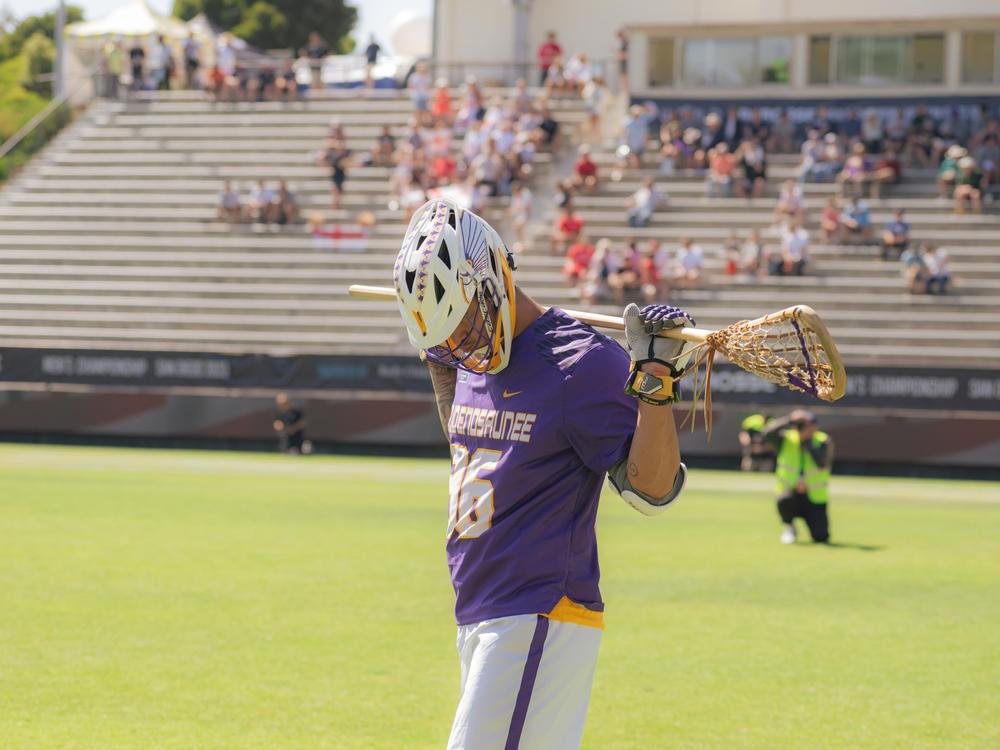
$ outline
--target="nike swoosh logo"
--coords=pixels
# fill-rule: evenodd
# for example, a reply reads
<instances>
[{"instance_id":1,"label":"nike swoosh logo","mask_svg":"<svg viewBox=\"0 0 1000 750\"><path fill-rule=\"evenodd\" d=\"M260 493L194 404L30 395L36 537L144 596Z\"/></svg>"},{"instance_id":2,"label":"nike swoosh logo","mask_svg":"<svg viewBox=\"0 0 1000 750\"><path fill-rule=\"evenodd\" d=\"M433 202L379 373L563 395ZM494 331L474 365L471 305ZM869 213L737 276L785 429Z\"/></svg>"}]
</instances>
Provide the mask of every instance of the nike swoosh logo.
<instances>
[{"instance_id":1,"label":"nike swoosh logo","mask_svg":"<svg viewBox=\"0 0 1000 750\"><path fill-rule=\"evenodd\" d=\"M522 390L510 392L505 389L502 394L503 398L507 398L515 396L523 392Z\"/></svg>"}]
</instances>

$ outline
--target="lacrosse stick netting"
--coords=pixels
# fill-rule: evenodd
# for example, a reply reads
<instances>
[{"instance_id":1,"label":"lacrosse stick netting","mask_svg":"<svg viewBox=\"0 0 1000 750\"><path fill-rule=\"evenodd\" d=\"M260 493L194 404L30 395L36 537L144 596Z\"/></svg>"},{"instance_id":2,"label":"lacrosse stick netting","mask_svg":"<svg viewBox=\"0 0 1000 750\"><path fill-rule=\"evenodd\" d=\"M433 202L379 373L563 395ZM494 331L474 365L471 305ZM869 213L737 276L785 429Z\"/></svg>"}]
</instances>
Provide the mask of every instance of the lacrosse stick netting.
<instances>
[{"instance_id":1,"label":"lacrosse stick netting","mask_svg":"<svg viewBox=\"0 0 1000 750\"><path fill-rule=\"evenodd\" d=\"M711 432L711 375L716 353L720 354L733 364L769 382L828 401L834 401L843 396L846 388L846 373L836 345L819 316L808 306L798 305L752 320L739 321L718 331L708 333L703 342L695 347L696 359L685 375L694 372L694 395L690 417L694 428L694 416L699 396L703 396L704 417L707 430ZM698 369L703 362L706 368L704 383L699 391Z\"/></svg>"}]
</instances>

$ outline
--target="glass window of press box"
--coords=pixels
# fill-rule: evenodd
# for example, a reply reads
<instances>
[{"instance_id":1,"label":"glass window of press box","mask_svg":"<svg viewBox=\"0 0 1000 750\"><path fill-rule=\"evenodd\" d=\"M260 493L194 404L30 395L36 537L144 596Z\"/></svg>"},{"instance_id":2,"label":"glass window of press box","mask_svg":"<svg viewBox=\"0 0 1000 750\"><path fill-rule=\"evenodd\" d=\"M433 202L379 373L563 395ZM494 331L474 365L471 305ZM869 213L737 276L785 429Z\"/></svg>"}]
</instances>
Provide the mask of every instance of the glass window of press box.
<instances>
[{"instance_id":1,"label":"glass window of press box","mask_svg":"<svg viewBox=\"0 0 1000 750\"><path fill-rule=\"evenodd\" d=\"M819 35L809 38L809 84L832 84L863 86L886 86L902 84L940 84L944 82L944 35L940 33L906 35L847 35L841 36Z\"/></svg>"},{"instance_id":2,"label":"glass window of press box","mask_svg":"<svg viewBox=\"0 0 1000 750\"><path fill-rule=\"evenodd\" d=\"M998 60L998 49L1000 49L1000 36L995 32L964 32L962 36L961 75L962 82L968 84L991 84L1000 81L1000 60Z\"/></svg>"},{"instance_id":3,"label":"glass window of press box","mask_svg":"<svg viewBox=\"0 0 1000 750\"><path fill-rule=\"evenodd\" d=\"M648 82L651 87L675 86L696 87L738 87L765 84L784 84L789 82L793 43L791 37L774 36L770 37L732 37L693 39L678 39L666 37L651 37L649 41L648 68Z\"/></svg>"}]
</instances>

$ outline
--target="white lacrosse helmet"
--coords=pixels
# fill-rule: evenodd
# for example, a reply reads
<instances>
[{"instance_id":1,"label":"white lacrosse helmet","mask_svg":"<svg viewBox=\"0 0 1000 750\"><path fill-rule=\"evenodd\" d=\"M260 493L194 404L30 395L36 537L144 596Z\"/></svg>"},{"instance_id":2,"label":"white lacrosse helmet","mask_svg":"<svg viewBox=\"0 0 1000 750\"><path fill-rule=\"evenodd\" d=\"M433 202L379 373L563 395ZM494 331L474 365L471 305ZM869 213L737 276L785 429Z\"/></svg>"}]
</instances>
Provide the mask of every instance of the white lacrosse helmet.
<instances>
[{"instance_id":1,"label":"white lacrosse helmet","mask_svg":"<svg viewBox=\"0 0 1000 750\"><path fill-rule=\"evenodd\" d=\"M413 214L394 267L394 283L398 303L411 343L423 350L430 361L478 373L496 373L503 369L509 360L514 330L514 286L512 277L513 259L497 232L483 219L448 199L436 199L427 202Z\"/></svg>"}]
</instances>

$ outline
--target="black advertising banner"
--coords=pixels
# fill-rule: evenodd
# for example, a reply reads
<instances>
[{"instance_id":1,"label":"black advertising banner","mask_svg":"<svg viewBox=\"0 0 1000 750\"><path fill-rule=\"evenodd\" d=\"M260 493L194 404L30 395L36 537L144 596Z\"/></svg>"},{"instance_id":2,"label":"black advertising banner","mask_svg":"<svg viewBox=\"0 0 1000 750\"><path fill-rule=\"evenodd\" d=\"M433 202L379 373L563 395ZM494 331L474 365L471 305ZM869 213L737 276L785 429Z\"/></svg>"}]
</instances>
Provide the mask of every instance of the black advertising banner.
<instances>
[{"instance_id":1,"label":"black advertising banner","mask_svg":"<svg viewBox=\"0 0 1000 750\"><path fill-rule=\"evenodd\" d=\"M414 356L303 355L287 357L170 352L0 348L0 382L53 383L101 386L164 387L198 387L309 390L355 390L397 392L432 392L425 366ZM839 404L856 407L1000 412L1000 371L948 368L848 367L848 390ZM717 365L712 376L713 399L720 403L747 404L806 404L811 398L790 392L725 363Z\"/></svg>"}]
</instances>

